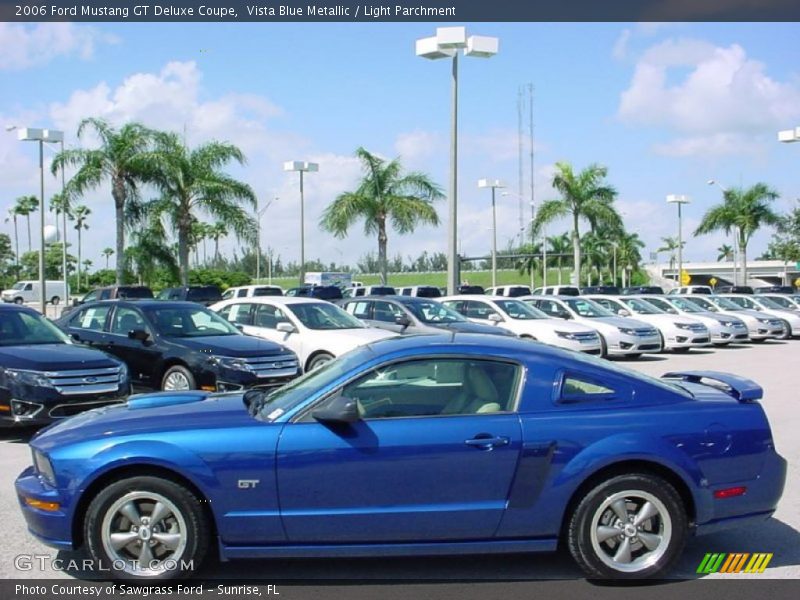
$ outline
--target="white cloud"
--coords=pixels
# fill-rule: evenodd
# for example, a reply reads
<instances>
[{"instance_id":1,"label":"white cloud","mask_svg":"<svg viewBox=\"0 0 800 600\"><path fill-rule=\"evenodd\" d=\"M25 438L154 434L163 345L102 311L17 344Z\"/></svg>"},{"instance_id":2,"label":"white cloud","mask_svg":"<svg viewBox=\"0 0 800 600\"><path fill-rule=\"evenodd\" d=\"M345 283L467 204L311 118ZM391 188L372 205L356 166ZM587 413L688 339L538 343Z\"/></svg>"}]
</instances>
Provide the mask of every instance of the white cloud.
<instances>
[{"instance_id":1,"label":"white cloud","mask_svg":"<svg viewBox=\"0 0 800 600\"><path fill-rule=\"evenodd\" d=\"M447 145L438 133L420 130L413 131L399 134L395 143L395 149L404 165L408 167L414 165L419 165L427 159L447 151Z\"/></svg>"},{"instance_id":2,"label":"white cloud","mask_svg":"<svg viewBox=\"0 0 800 600\"><path fill-rule=\"evenodd\" d=\"M649 126L662 126L678 133L680 137L656 148L659 153L675 156L714 154L752 153L757 138L766 132L770 134L783 124L800 118L800 88L796 83L776 80L768 74L764 64L749 57L744 49L736 44L726 47L719 47L705 41L688 39L670 39L651 47L638 59L630 86L621 95L618 116L623 122Z\"/></svg>"},{"instance_id":3,"label":"white cloud","mask_svg":"<svg viewBox=\"0 0 800 600\"><path fill-rule=\"evenodd\" d=\"M20 70L45 64L59 56L75 56L86 61L92 57L97 46L103 44L116 43L117 39L113 36L99 31L92 27L67 23L48 23L32 25L9 23L0 23L0 70Z\"/></svg>"}]
</instances>

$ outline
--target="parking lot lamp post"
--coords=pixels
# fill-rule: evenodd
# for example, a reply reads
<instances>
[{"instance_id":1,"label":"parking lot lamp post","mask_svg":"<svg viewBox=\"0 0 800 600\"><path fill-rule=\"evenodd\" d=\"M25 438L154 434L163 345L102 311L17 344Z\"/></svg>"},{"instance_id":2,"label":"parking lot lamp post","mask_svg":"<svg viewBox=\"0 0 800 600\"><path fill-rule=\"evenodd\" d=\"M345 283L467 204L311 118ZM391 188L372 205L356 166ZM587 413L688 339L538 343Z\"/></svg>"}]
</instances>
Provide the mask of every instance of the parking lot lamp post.
<instances>
[{"instance_id":1,"label":"parking lot lamp post","mask_svg":"<svg viewBox=\"0 0 800 600\"><path fill-rule=\"evenodd\" d=\"M492 283L492 287L496 287L497 283L497 235L496 212L496 189L506 187L500 180L492 179L480 179L478 182L478 188L491 188L492 210Z\"/></svg>"},{"instance_id":2,"label":"parking lot lamp post","mask_svg":"<svg viewBox=\"0 0 800 600\"><path fill-rule=\"evenodd\" d=\"M256 208L256 224L257 228L256 251L256 283L258 283L260 278L261 246L261 220L263 215L277 197L272 200L268 201L264 207L260 209ZM270 273L270 280L271 278L271 271ZM270 266L270 272L271 270L271 264Z\"/></svg>"},{"instance_id":3,"label":"parking lot lamp post","mask_svg":"<svg viewBox=\"0 0 800 600\"><path fill-rule=\"evenodd\" d=\"M499 38L480 36L466 36L465 27L444 27L436 29L436 35L416 40L416 55L428 59L434 60L448 58L452 58L451 81L451 125L450 148L450 179L448 203L449 217L447 232L448 243L447 248L448 254L447 293L451 295L456 293L459 282L459 258L457 252L458 235L457 214L457 143L458 105L458 51L463 48L465 56L488 58L493 56L498 52Z\"/></svg>"},{"instance_id":4,"label":"parking lot lamp post","mask_svg":"<svg viewBox=\"0 0 800 600\"><path fill-rule=\"evenodd\" d=\"M23 141L35 141L39 143L40 194L40 234L39 267L40 299L42 315L46 315L45 251L46 247L45 233L44 174L44 142L52 143L63 142L63 132L51 129L21 128L16 128L18 133L18 140Z\"/></svg>"},{"instance_id":5,"label":"parking lot lamp post","mask_svg":"<svg viewBox=\"0 0 800 600\"><path fill-rule=\"evenodd\" d=\"M618 242L612 240L611 244L613 251L613 281L612 285L615 286L617 285L617 256Z\"/></svg>"},{"instance_id":6,"label":"parking lot lamp post","mask_svg":"<svg viewBox=\"0 0 800 600\"><path fill-rule=\"evenodd\" d=\"M681 275L683 271L683 257L682 252L683 248L682 229L682 205L690 203L690 198L685 195L668 195L666 199L667 203L677 204L678 210L678 274L675 280L680 283Z\"/></svg>"},{"instance_id":7,"label":"parking lot lamp post","mask_svg":"<svg viewBox=\"0 0 800 600\"><path fill-rule=\"evenodd\" d=\"M304 222L304 172L317 172L319 167L317 163L302 161L289 161L284 163L284 171L297 171L300 175L300 219L301 223L300 234L300 285L304 285L305 265Z\"/></svg>"},{"instance_id":8,"label":"parking lot lamp post","mask_svg":"<svg viewBox=\"0 0 800 600\"><path fill-rule=\"evenodd\" d=\"M800 142L800 126L793 129L785 130L778 132L778 140L783 143L791 143Z\"/></svg>"}]
</instances>

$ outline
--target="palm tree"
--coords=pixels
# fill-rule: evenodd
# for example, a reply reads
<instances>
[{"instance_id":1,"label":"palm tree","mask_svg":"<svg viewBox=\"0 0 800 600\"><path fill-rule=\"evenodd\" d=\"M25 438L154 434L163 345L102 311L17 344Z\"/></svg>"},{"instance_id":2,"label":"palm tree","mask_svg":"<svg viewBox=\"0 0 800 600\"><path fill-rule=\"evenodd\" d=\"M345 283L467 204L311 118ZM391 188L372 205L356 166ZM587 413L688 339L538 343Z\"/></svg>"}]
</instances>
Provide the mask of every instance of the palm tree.
<instances>
[{"instance_id":1,"label":"palm tree","mask_svg":"<svg viewBox=\"0 0 800 600\"><path fill-rule=\"evenodd\" d=\"M580 228L581 219L588 221L593 230L598 227L620 229L622 220L612 204L617 194L616 189L603 181L607 175L607 168L594 164L576 174L569 163L559 162L556 166L556 171L551 185L560 193L561 198L547 201L541 205L533 225L534 230L540 230L542 226L561 218L572 217L573 277L575 284L579 284L581 267Z\"/></svg>"},{"instance_id":2,"label":"palm tree","mask_svg":"<svg viewBox=\"0 0 800 600\"><path fill-rule=\"evenodd\" d=\"M532 244L528 243L518 248L508 248L511 252L528 255L523 258L518 259L515 266L520 275L525 274L531 275L532 272L536 272L541 267L541 261L542 247L541 243Z\"/></svg>"},{"instance_id":3,"label":"palm tree","mask_svg":"<svg viewBox=\"0 0 800 600\"><path fill-rule=\"evenodd\" d=\"M170 248L162 221L150 219L143 227L133 232L130 239L131 243L126 249L125 256L125 261L131 265L136 273L140 284L149 283L154 279L159 268L165 269L169 276L170 281L179 281L179 271L174 252Z\"/></svg>"},{"instance_id":4,"label":"palm tree","mask_svg":"<svg viewBox=\"0 0 800 600\"><path fill-rule=\"evenodd\" d=\"M228 233L227 227L221 222L217 222L211 226L209 232L209 236L214 242L214 260L215 262L219 261L220 256L219 251L219 243L220 239L226 237Z\"/></svg>"},{"instance_id":5,"label":"palm tree","mask_svg":"<svg viewBox=\"0 0 800 600\"><path fill-rule=\"evenodd\" d=\"M684 248L686 241L679 243L679 242L677 237L662 237L662 246L657 249L656 253L668 252L670 257L669 260L670 270L674 269L674 266L677 259L676 253L679 247Z\"/></svg>"},{"instance_id":6,"label":"palm tree","mask_svg":"<svg viewBox=\"0 0 800 600\"><path fill-rule=\"evenodd\" d=\"M104 256L106 260L106 270L108 270L109 266L109 258L114 254L114 250L109 247L105 247L101 253Z\"/></svg>"},{"instance_id":7,"label":"palm tree","mask_svg":"<svg viewBox=\"0 0 800 600\"><path fill-rule=\"evenodd\" d=\"M116 232L116 255L122 257L125 245L125 229L129 222L126 212L138 201L140 184L152 181L157 164L150 150L154 132L137 123L127 123L117 130L103 119L89 118L80 122L78 129L79 138L89 129L100 138L100 147L95 149L67 149L57 155L53 161L51 169L54 174L66 167L77 167L77 171L67 185L66 192L71 197L80 196L98 187L105 181L109 181L115 208ZM116 270L116 284L122 284L124 276L124 261L118 260Z\"/></svg>"},{"instance_id":8,"label":"palm tree","mask_svg":"<svg viewBox=\"0 0 800 600\"><path fill-rule=\"evenodd\" d=\"M16 205L8 209L9 217L5 218L5 222L9 222L9 218L13 220L14 233L15 255L15 265L18 272L19 268L19 252L18 227L17 218L19 214Z\"/></svg>"},{"instance_id":9,"label":"palm tree","mask_svg":"<svg viewBox=\"0 0 800 600\"><path fill-rule=\"evenodd\" d=\"M174 133L158 133L156 137L157 174L154 181L162 196L148 204L148 210L159 218L166 218L178 233L178 259L181 285L188 285L189 255L192 238L192 224L197 221L196 211L204 212L215 219L226 223L238 237L249 242L254 241L256 228L254 220L242 206L256 207L256 197L251 187L221 171L223 167L232 161L241 165L245 164L245 158L240 149L229 143L211 142L191 150Z\"/></svg>"},{"instance_id":10,"label":"palm tree","mask_svg":"<svg viewBox=\"0 0 800 600\"><path fill-rule=\"evenodd\" d=\"M608 256L609 240L597 233L589 232L582 237L581 243L582 251L587 260L587 265L588 285L592 286L592 268L597 267L598 282L602 281L603 266L608 263Z\"/></svg>"},{"instance_id":11,"label":"palm tree","mask_svg":"<svg viewBox=\"0 0 800 600\"><path fill-rule=\"evenodd\" d=\"M638 270L640 264L642 259L640 250L645 247L645 243L640 239L638 233L633 233L621 232L617 238L617 255L618 265L622 271L622 284L625 286L631 284L627 280L626 273Z\"/></svg>"},{"instance_id":12,"label":"palm tree","mask_svg":"<svg viewBox=\"0 0 800 600\"><path fill-rule=\"evenodd\" d=\"M560 235L549 237L546 240L549 245L548 254L556 255L557 259L558 275L558 285L562 285L562 271L563 255L568 253L571 248L571 242L569 233L564 233ZM543 285L547 285L545 282Z\"/></svg>"},{"instance_id":13,"label":"palm tree","mask_svg":"<svg viewBox=\"0 0 800 600\"><path fill-rule=\"evenodd\" d=\"M747 283L747 246L753 234L764 225L778 225L781 219L771 208L769 203L777 199L780 195L765 183L758 183L748 188L731 188L723 191L723 202L709 209L705 214L700 224L694 232L695 236L718 231L723 231L729 234L732 229L738 242L742 264L741 268L742 282Z\"/></svg>"},{"instance_id":14,"label":"palm tree","mask_svg":"<svg viewBox=\"0 0 800 600\"><path fill-rule=\"evenodd\" d=\"M13 209L16 213L16 215L26 217L27 222L28 244L28 252L32 252L32 244L30 220L30 215L38 210L39 206L39 199L35 196L24 196L17 198L16 203Z\"/></svg>"},{"instance_id":15,"label":"palm tree","mask_svg":"<svg viewBox=\"0 0 800 600\"><path fill-rule=\"evenodd\" d=\"M717 250L718 251L717 262L723 261L727 262L732 261L734 256L733 249L730 245L726 244L722 244Z\"/></svg>"},{"instance_id":16,"label":"palm tree","mask_svg":"<svg viewBox=\"0 0 800 600\"><path fill-rule=\"evenodd\" d=\"M81 281L81 261L82 239L81 233L83 229L88 229L87 219L91 212L89 208L83 205L78 205L74 210L73 215L75 223L74 227L77 231L78 235L77 260L77 290L80 291Z\"/></svg>"},{"instance_id":17,"label":"palm tree","mask_svg":"<svg viewBox=\"0 0 800 600\"><path fill-rule=\"evenodd\" d=\"M445 197L440 188L425 174L418 172L404 173L399 158L387 161L359 147L354 154L361 161L364 174L356 190L342 193L325 209L320 223L322 228L338 238L344 238L352 225L359 219L364 219L364 230L367 235L378 235L378 255L382 282L386 283L388 275L387 248L387 220L400 235L413 232L419 224L439 225L439 218L432 202Z\"/></svg>"}]
</instances>

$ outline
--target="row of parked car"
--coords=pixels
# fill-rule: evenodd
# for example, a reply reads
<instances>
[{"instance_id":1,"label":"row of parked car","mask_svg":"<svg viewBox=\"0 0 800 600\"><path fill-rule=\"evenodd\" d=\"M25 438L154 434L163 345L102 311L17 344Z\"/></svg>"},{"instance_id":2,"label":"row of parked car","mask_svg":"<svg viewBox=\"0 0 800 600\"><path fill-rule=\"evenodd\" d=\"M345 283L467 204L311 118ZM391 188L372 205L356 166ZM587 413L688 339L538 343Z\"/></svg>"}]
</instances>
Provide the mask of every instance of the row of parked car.
<instances>
[{"instance_id":1,"label":"row of parked car","mask_svg":"<svg viewBox=\"0 0 800 600\"><path fill-rule=\"evenodd\" d=\"M369 294L340 299L337 304L312 297L285 294L275 286L242 286L214 296L207 287L174 288L155 298L147 287L113 286L92 291L66 310L54 324L27 307L12 304L0 306L0 420L15 423L43 423L101 405L124 401L132 387L165 390L235 391L255 387L279 387L305 371L312 370L357 347L391 336L445 331L514 336L588 354L633 357L664 350L679 352L714 345L800 336L800 296L786 294L588 294L557 287L536 290L539 294L516 295L521 285L490 289L492 295L469 293L432 298L417 295L425 286L410 288L407 294L381 295L365 287Z\"/></svg>"}]
</instances>

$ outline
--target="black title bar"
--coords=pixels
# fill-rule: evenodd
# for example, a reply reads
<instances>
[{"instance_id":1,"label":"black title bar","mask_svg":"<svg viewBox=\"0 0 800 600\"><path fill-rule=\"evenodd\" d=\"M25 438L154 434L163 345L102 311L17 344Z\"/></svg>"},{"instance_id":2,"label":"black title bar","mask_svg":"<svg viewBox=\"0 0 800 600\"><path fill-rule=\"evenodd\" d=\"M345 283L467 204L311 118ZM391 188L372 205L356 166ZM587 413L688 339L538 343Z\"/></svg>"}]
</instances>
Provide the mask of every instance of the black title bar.
<instances>
[{"instance_id":1,"label":"black title bar","mask_svg":"<svg viewBox=\"0 0 800 600\"><path fill-rule=\"evenodd\" d=\"M800 1L796 0L448 0L400 0L356 2L347 0L298 1L294 0L168 0L164 1L138 0L124 2L116 0L0 0L0 21L32 22L65 21L100 22L336 22L512 22L606 22L619 21L664 22L684 21L751 22L800 21Z\"/></svg>"}]
</instances>

